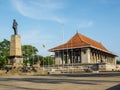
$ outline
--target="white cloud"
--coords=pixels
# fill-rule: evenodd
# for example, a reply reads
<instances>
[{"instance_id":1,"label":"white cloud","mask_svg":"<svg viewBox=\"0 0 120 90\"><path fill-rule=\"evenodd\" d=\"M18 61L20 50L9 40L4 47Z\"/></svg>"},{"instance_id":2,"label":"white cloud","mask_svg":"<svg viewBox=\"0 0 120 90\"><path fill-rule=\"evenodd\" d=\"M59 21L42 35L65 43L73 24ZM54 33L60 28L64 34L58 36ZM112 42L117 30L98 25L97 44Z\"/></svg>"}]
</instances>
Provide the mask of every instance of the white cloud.
<instances>
[{"instance_id":1,"label":"white cloud","mask_svg":"<svg viewBox=\"0 0 120 90\"><path fill-rule=\"evenodd\" d=\"M44 29L40 28L42 29L37 30L39 29L37 29L26 31L23 32L25 33L21 32L21 37L22 45L32 45L36 47L37 47L37 48L39 52L37 53L44 56L49 55L50 55L50 52L48 52L49 49L57 45L55 44L57 43L61 43L60 40L56 40L60 38L54 38L52 34L51 35L48 33L46 33L45 34ZM44 43L46 47L44 48L43 49L43 45Z\"/></svg>"},{"instance_id":2,"label":"white cloud","mask_svg":"<svg viewBox=\"0 0 120 90\"><path fill-rule=\"evenodd\" d=\"M64 8L64 4L62 2L54 0L12 0L12 2L14 6L21 15L32 18L36 19L45 20L49 20L56 21L60 23L64 22L64 19L60 17L57 13L58 11Z\"/></svg>"},{"instance_id":3,"label":"white cloud","mask_svg":"<svg viewBox=\"0 0 120 90\"><path fill-rule=\"evenodd\" d=\"M86 25L88 27L94 26L93 25L93 21L88 21Z\"/></svg>"},{"instance_id":4,"label":"white cloud","mask_svg":"<svg viewBox=\"0 0 120 90\"><path fill-rule=\"evenodd\" d=\"M40 44L40 43L43 43L52 38L53 38L52 35L49 35L48 33L44 33L44 31L43 30L40 31L36 29L36 30L34 29L34 30L25 31L24 33L21 33L21 36L24 39L22 40L23 44L36 44L39 43ZM44 33L44 34L43 34Z\"/></svg>"},{"instance_id":5,"label":"white cloud","mask_svg":"<svg viewBox=\"0 0 120 90\"><path fill-rule=\"evenodd\" d=\"M91 21L83 21L78 24L78 27L81 28L87 28L92 27L94 23L92 22L94 21L89 20Z\"/></svg>"}]
</instances>

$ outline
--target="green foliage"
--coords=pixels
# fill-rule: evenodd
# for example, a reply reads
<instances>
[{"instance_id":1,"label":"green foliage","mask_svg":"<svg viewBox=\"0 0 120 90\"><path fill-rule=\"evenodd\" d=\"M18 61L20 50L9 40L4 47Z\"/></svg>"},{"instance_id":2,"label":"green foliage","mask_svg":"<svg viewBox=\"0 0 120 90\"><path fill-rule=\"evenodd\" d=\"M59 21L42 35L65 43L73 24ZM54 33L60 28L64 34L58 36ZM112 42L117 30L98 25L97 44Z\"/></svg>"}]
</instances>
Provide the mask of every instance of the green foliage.
<instances>
[{"instance_id":1,"label":"green foliage","mask_svg":"<svg viewBox=\"0 0 120 90\"><path fill-rule=\"evenodd\" d=\"M26 64L29 62L31 65L37 63L39 60L41 63L42 66L43 64L46 65L50 65L54 64L54 58L49 56L45 57L38 55L37 56L38 49L35 47L31 45L24 45L22 46L23 60L25 61L22 61ZM6 39L4 39L4 40L0 42L0 66L2 66L6 64L7 64L7 60L9 55L10 47L10 41L9 41Z\"/></svg>"},{"instance_id":2,"label":"green foliage","mask_svg":"<svg viewBox=\"0 0 120 90\"><path fill-rule=\"evenodd\" d=\"M120 64L120 60L117 60L117 64Z\"/></svg>"},{"instance_id":3,"label":"green foliage","mask_svg":"<svg viewBox=\"0 0 120 90\"><path fill-rule=\"evenodd\" d=\"M44 65L42 64L46 65L50 65L54 64L54 58L50 56L46 56L48 57L43 57L41 61L41 65Z\"/></svg>"},{"instance_id":4,"label":"green foliage","mask_svg":"<svg viewBox=\"0 0 120 90\"><path fill-rule=\"evenodd\" d=\"M0 65L4 65L7 64L7 57L9 56L10 46L10 42L6 39L5 39L1 42L0 43Z\"/></svg>"},{"instance_id":5,"label":"green foliage","mask_svg":"<svg viewBox=\"0 0 120 90\"><path fill-rule=\"evenodd\" d=\"M38 49L35 47L31 45L23 45L22 48L23 56L24 62L25 64L29 62L31 64L35 64L33 63L37 62L37 55Z\"/></svg>"}]
</instances>

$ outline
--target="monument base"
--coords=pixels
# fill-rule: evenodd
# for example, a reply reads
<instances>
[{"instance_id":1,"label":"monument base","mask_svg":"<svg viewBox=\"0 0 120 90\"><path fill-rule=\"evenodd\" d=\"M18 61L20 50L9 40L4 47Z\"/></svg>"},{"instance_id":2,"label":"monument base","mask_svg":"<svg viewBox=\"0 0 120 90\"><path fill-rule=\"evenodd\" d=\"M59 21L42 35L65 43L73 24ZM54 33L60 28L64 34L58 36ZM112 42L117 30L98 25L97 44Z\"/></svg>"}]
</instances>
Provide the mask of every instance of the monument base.
<instances>
[{"instance_id":1,"label":"monument base","mask_svg":"<svg viewBox=\"0 0 120 90\"><path fill-rule=\"evenodd\" d=\"M19 56L9 56L8 63L9 64L10 64L14 67L21 67L23 64L23 58Z\"/></svg>"},{"instance_id":2,"label":"monument base","mask_svg":"<svg viewBox=\"0 0 120 90\"><path fill-rule=\"evenodd\" d=\"M21 46L21 37L18 35L13 35L11 36L10 49L10 54L9 58L8 63L9 64L13 65L13 67L18 67L22 65L23 63L22 51Z\"/></svg>"}]
</instances>

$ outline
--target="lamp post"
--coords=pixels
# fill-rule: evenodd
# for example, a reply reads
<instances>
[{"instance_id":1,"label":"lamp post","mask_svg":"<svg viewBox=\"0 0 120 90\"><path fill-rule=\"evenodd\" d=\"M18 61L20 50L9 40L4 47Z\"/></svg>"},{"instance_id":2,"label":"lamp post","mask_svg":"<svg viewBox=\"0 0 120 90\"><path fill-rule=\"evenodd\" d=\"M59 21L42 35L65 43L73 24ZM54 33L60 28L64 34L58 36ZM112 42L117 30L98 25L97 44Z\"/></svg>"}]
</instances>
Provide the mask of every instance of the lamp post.
<instances>
[{"instance_id":1,"label":"lamp post","mask_svg":"<svg viewBox=\"0 0 120 90\"><path fill-rule=\"evenodd\" d=\"M64 23L62 23L62 40L64 44ZM64 45L63 47L63 51L62 55L63 53L62 57L63 61L62 60L63 70L64 68L64 61L65 63L64 58Z\"/></svg>"},{"instance_id":2,"label":"lamp post","mask_svg":"<svg viewBox=\"0 0 120 90\"><path fill-rule=\"evenodd\" d=\"M44 55L43 57L43 71L44 69ZM42 46L45 50L46 45L45 47L45 44L42 44Z\"/></svg>"}]
</instances>

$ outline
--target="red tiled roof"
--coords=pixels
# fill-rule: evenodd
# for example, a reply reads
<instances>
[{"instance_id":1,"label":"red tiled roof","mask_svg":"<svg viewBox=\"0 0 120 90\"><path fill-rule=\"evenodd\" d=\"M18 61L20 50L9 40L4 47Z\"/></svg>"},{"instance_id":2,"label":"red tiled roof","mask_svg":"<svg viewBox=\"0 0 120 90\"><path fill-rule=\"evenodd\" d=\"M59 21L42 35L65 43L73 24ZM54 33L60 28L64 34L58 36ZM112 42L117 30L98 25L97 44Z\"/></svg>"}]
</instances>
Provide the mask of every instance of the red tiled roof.
<instances>
[{"instance_id":1,"label":"red tiled roof","mask_svg":"<svg viewBox=\"0 0 120 90\"><path fill-rule=\"evenodd\" d=\"M49 50L52 51L66 49L76 48L87 47L87 46L91 47L95 47L99 49L104 51L108 51L102 44L87 37L79 33L76 33L68 42L59 46L55 47Z\"/></svg>"}]
</instances>

